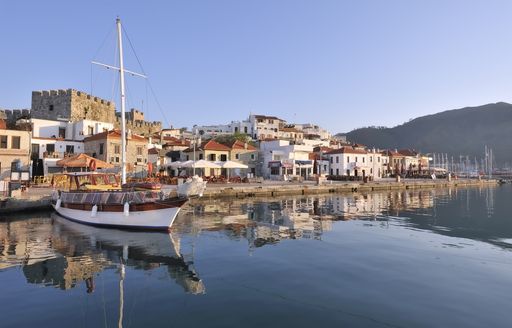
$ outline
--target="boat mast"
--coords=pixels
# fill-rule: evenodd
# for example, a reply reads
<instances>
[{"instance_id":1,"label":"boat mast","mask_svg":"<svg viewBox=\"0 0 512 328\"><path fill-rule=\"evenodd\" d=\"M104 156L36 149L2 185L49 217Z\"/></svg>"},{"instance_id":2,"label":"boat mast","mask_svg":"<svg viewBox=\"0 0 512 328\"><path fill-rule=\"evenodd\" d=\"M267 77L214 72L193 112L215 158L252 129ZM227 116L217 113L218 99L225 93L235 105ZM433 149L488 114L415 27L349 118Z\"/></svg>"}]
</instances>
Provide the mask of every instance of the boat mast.
<instances>
[{"instance_id":1,"label":"boat mast","mask_svg":"<svg viewBox=\"0 0 512 328\"><path fill-rule=\"evenodd\" d=\"M121 22L119 16L116 20L117 32L118 36L119 58L119 66L120 80L121 114L121 174L121 178L122 184L126 184L126 129L125 106L125 90L124 71L123 50L122 41Z\"/></svg>"}]
</instances>

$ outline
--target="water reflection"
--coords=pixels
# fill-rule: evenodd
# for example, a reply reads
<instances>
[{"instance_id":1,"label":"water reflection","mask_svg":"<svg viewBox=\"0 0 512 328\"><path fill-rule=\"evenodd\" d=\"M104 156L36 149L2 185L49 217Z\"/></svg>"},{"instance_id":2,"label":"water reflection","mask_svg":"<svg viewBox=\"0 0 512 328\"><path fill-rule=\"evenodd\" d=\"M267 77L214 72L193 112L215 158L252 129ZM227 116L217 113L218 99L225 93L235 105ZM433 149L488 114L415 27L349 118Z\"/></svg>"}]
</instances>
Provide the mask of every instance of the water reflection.
<instances>
[{"instance_id":1,"label":"water reflection","mask_svg":"<svg viewBox=\"0 0 512 328\"><path fill-rule=\"evenodd\" d=\"M82 319L84 327L113 326L169 326L170 322L181 327L220 326L310 326L322 322L322 326L466 326L511 326L506 314L512 300L504 287L510 284L512 236L511 204L512 187L415 190L339 195L236 199L217 201L205 199L192 201L179 216L171 234L131 232L93 228L70 222L55 216L37 214L31 217L0 219L0 272L2 309L10 316L4 316L3 326L46 326L56 321L62 326L72 326Z\"/></svg>"},{"instance_id":2,"label":"water reflection","mask_svg":"<svg viewBox=\"0 0 512 328\"><path fill-rule=\"evenodd\" d=\"M495 197L498 189L502 198L510 192L509 187L493 188L481 188L413 190L343 195L288 197L276 197L265 199L235 199L227 201L201 200L196 201L180 215L180 220L176 221L174 229L182 233L198 233L202 231L221 231L231 238L246 238L250 248L259 247L269 244L274 244L284 239L297 239L301 238L321 240L323 234L331 230L334 221L364 220L386 222L390 220L395 224L427 230L442 234L459 237L472 238L496 244L496 239L512 237L512 227L507 220L488 221L484 218L495 217ZM470 225L476 229L474 234L467 234ZM503 199L502 205L508 205L507 200Z\"/></svg>"},{"instance_id":3,"label":"water reflection","mask_svg":"<svg viewBox=\"0 0 512 328\"><path fill-rule=\"evenodd\" d=\"M88 293L94 292L96 274L108 268L119 268L125 265L134 269L149 270L162 267L166 268L170 277L187 292L194 294L205 293L205 286L195 271L192 261L180 254L180 242L169 233L133 232L95 228L68 221L53 213L50 217L25 220L10 220L0 223L0 270L15 266L22 266L22 271L29 283L40 284L57 287L64 290L74 288L79 282L84 282Z\"/></svg>"},{"instance_id":4,"label":"water reflection","mask_svg":"<svg viewBox=\"0 0 512 328\"><path fill-rule=\"evenodd\" d=\"M377 221L401 225L431 231L445 235L481 240L506 248L511 247L512 227L509 221L504 219L511 209L495 208L495 201L508 205L509 187L493 188L414 190L346 195L288 197L265 199L233 199L228 201L196 200L181 213L175 224L173 234L130 232L95 228L71 222L56 216L0 221L0 270L20 265L28 282L66 289L74 288L79 282L85 282L88 293L94 290L94 275L108 268L116 268L123 264L135 269L148 270L165 266L170 277L187 292L194 294L205 293L205 287L195 270L192 257L187 258L180 253L180 237L187 235L197 235L203 231L217 231L232 239L246 240L250 250L287 239L312 239L321 240L323 234L332 230L334 221L362 220Z\"/></svg>"}]
</instances>

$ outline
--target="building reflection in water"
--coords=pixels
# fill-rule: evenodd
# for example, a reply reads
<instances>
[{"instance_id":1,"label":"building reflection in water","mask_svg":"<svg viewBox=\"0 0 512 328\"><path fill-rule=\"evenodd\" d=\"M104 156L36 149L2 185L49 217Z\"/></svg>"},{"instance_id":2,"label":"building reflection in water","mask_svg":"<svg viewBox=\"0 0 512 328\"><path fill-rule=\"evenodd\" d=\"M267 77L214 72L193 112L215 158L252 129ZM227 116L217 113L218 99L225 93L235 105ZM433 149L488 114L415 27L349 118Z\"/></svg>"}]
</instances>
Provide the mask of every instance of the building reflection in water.
<instances>
[{"instance_id":1,"label":"building reflection in water","mask_svg":"<svg viewBox=\"0 0 512 328\"><path fill-rule=\"evenodd\" d=\"M210 231L220 232L229 238L246 240L250 250L287 239L305 239L320 240L323 234L331 230L334 221L365 220L386 222L391 219L408 220L407 225L440 233L466 237L467 229L458 231L457 227L464 226L465 222L451 221L462 209L456 207L465 204L468 215L478 209L484 209L483 217L493 215L496 189L492 188L476 189L451 189L411 190L343 195L334 194L318 196L255 198L220 200L199 199L192 201L180 214L173 227L173 234L133 232L94 228L71 222L54 216L45 218L37 217L27 219L0 221L0 270L20 265L28 282L53 286L63 289L73 288L80 282L85 282L86 289L91 293L94 289L94 276L108 268L116 269L122 264L134 269L147 270L165 267L170 278L189 293L200 294L205 292L205 287L195 270L193 262L193 253L183 253L180 248L180 241L183 236L194 235ZM480 231L489 230L489 234L479 239L490 240L502 230L502 226L488 226L494 222L488 220Z\"/></svg>"},{"instance_id":2,"label":"building reflection in water","mask_svg":"<svg viewBox=\"0 0 512 328\"><path fill-rule=\"evenodd\" d=\"M432 213L435 198L450 194L448 189L443 190L409 190L401 192L375 193L364 193L347 195L331 194L333 195L290 197L254 198L223 200L210 200L206 199L196 200L180 214L179 218L176 222L174 228L181 233L193 233L197 234L203 231L222 231L232 238L246 238L250 248L263 246L267 244L274 244L284 239L320 239L323 233L331 230L333 221L362 220L385 220L390 216L399 216L405 211L422 211Z\"/></svg>"}]
</instances>

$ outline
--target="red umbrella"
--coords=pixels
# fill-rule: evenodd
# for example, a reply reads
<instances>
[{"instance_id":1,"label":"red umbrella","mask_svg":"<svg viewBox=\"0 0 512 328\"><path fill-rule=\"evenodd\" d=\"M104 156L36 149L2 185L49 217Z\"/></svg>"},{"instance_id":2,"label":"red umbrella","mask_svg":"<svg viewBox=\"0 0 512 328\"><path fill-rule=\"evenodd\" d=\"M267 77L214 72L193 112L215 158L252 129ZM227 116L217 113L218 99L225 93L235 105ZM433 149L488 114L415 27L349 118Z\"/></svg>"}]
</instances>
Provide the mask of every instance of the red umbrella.
<instances>
[{"instance_id":1,"label":"red umbrella","mask_svg":"<svg viewBox=\"0 0 512 328\"><path fill-rule=\"evenodd\" d=\"M148 176L151 176L153 170L153 166L151 162L150 162L147 164Z\"/></svg>"}]
</instances>

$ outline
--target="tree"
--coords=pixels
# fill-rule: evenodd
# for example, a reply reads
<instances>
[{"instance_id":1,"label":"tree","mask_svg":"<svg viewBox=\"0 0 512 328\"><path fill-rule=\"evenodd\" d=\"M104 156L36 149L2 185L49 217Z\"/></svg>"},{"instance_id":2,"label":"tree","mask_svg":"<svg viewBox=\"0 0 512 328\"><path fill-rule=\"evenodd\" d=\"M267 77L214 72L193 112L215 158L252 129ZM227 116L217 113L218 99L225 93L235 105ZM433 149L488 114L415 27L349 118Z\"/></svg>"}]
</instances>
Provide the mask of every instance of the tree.
<instances>
[{"instance_id":1,"label":"tree","mask_svg":"<svg viewBox=\"0 0 512 328\"><path fill-rule=\"evenodd\" d=\"M230 146L236 141L246 142L252 144L253 144L251 139L247 134L238 132L235 132L235 133L227 135L220 135L215 137L214 140L222 144Z\"/></svg>"}]
</instances>

